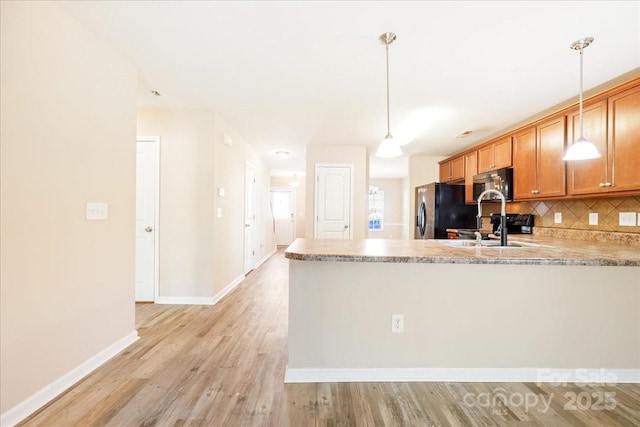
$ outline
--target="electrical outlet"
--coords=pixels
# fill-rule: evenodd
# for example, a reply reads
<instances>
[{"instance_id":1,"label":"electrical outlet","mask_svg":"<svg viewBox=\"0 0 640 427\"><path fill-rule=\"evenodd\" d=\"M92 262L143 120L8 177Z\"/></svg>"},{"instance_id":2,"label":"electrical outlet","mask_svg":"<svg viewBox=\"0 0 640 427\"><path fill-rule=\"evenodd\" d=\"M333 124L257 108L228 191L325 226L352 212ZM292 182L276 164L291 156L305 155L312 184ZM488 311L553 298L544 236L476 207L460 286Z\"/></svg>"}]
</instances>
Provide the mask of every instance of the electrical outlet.
<instances>
[{"instance_id":1,"label":"electrical outlet","mask_svg":"<svg viewBox=\"0 0 640 427\"><path fill-rule=\"evenodd\" d=\"M598 225L598 213L589 213L589 217L588 224L591 225Z\"/></svg>"},{"instance_id":2,"label":"electrical outlet","mask_svg":"<svg viewBox=\"0 0 640 427\"><path fill-rule=\"evenodd\" d=\"M563 223L562 222L562 214L561 212L558 212L554 213L554 223L559 224Z\"/></svg>"},{"instance_id":3,"label":"electrical outlet","mask_svg":"<svg viewBox=\"0 0 640 427\"><path fill-rule=\"evenodd\" d=\"M619 212L619 225L622 226L635 226L636 224L636 214L633 212Z\"/></svg>"},{"instance_id":4,"label":"electrical outlet","mask_svg":"<svg viewBox=\"0 0 640 427\"><path fill-rule=\"evenodd\" d=\"M404 331L404 316L401 314L394 314L393 313L391 321L392 319L391 332L394 333L403 333Z\"/></svg>"}]
</instances>

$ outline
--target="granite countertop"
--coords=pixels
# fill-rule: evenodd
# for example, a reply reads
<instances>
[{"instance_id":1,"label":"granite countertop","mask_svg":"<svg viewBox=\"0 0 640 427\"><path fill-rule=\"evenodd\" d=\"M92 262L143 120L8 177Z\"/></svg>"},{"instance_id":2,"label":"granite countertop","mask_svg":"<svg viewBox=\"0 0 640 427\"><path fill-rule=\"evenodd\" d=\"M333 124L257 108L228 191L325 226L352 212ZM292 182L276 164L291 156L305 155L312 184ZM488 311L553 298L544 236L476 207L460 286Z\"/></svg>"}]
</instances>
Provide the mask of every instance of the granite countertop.
<instances>
[{"instance_id":1,"label":"granite countertop","mask_svg":"<svg viewBox=\"0 0 640 427\"><path fill-rule=\"evenodd\" d=\"M296 239L285 251L286 258L294 260L311 261L364 262L418 263L487 264L533 264L556 265L613 266L640 266L640 247L636 245L629 245L604 242L554 238L523 235L509 235L509 242L518 242L540 244L546 247L479 247L461 247L449 246L437 240L397 240L375 239L345 240Z\"/></svg>"}]
</instances>

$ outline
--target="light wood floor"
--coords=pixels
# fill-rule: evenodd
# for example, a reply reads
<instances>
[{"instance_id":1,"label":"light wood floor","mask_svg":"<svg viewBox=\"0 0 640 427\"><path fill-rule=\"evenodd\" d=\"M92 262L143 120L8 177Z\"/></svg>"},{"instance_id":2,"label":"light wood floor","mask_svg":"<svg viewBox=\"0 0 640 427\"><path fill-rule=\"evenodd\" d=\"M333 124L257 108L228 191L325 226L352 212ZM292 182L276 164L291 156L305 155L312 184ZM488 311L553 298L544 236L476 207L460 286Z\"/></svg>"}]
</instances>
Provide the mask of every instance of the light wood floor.
<instances>
[{"instance_id":1,"label":"light wood floor","mask_svg":"<svg viewBox=\"0 0 640 427\"><path fill-rule=\"evenodd\" d=\"M283 379L287 358L287 322L288 262L280 251L215 306L137 305L136 311L139 340L25 421L24 426L308 426L572 426L593 426L640 425L640 385L620 385L609 387L557 387L527 383L366 383L284 384ZM614 393L615 410L578 410L579 406L593 407L604 406L604 393ZM540 400L527 410L523 400L536 397ZM577 397L576 410L570 409L572 392ZM552 403L545 412L541 398Z\"/></svg>"}]
</instances>

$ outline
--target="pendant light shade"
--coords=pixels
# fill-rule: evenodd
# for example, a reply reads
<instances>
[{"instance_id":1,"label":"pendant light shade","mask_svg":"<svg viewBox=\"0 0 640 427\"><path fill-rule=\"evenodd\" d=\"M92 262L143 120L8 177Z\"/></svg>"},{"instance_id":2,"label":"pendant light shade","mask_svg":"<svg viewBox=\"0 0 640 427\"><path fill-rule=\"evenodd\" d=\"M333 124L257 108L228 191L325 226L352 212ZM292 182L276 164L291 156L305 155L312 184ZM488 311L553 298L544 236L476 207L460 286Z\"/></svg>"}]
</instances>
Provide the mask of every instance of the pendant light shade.
<instances>
[{"instance_id":1,"label":"pendant light shade","mask_svg":"<svg viewBox=\"0 0 640 427\"><path fill-rule=\"evenodd\" d=\"M579 121L580 135L576 142L569 146L563 158L564 161L586 160L591 159L600 158L601 156L596 146L591 142L587 141L584 137L583 114L583 50L595 40L591 37L587 37L574 42L570 47L572 49L580 51L580 82L579 105Z\"/></svg>"},{"instance_id":2,"label":"pendant light shade","mask_svg":"<svg viewBox=\"0 0 640 427\"><path fill-rule=\"evenodd\" d=\"M386 51L386 77L387 99L386 105L387 107L387 134L383 140L379 145L375 153L376 157L387 158L400 157L403 153L398 142L394 140L390 132L389 92L389 45L395 41L396 37L395 33L387 32L380 35L379 40L385 45Z\"/></svg>"},{"instance_id":3,"label":"pendant light shade","mask_svg":"<svg viewBox=\"0 0 640 427\"><path fill-rule=\"evenodd\" d=\"M402 156L403 152L398 143L394 140L392 136L388 135L379 145L375 153L376 157L385 158L390 158Z\"/></svg>"}]
</instances>

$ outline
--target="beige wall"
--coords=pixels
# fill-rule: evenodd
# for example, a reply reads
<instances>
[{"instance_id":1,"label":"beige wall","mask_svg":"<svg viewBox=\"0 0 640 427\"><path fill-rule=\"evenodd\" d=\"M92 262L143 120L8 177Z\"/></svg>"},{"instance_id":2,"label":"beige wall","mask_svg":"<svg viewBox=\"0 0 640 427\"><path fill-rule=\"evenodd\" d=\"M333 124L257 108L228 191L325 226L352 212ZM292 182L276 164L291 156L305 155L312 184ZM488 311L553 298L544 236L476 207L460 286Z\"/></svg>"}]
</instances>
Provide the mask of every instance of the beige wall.
<instances>
[{"instance_id":1,"label":"beige wall","mask_svg":"<svg viewBox=\"0 0 640 427\"><path fill-rule=\"evenodd\" d=\"M402 239L404 236L407 220L403 215L407 210L404 208L403 179L378 179L370 178L370 186L375 186L384 192L384 219L383 230L379 231L373 230L369 230L369 238L398 239Z\"/></svg>"},{"instance_id":2,"label":"beige wall","mask_svg":"<svg viewBox=\"0 0 640 427\"><path fill-rule=\"evenodd\" d=\"M213 185L214 169L214 123L212 113L204 110L163 110L141 109L138 113L138 135L151 136L160 136L160 164L159 261L159 297L213 297L213 221L214 215L213 202L215 194Z\"/></svg>"},{"instance_id":3,"label":"beige wall","mask_svg":"<svg viewBox=\"0 0 640 427\"><path fill-rule=\"evenodd\" d=\"M2 2L1 6L0 87L1 197L0 299L1 327L0 412L4 413L122 338L134 334L135 159L137 71L53 2ZM86 202L108 202L108 220L85 221Z\"/></svg>"},{"instance_id":4,"label":"beige wall","mask_svg":"<svg viewBox=\"0 0 640 427\"><path fill-rule=\"evenodd\" d=\"M177 298L211 298L231 283L243 276L244 258L244 238L245 174L246 162L250 163L256 170L256 217L254 247L256 263L269 255L275 248L269 204L270 175L263 161L221 116L211 110L167 110L141 109L138 113L138 135L160 136L161 145L160 188L160 281L160 297ZM231 147L222 143L226 134L232 138ZM218 188L224 188L224 197L218 197ZM217 218L218 207L223 214Z\"/></svg>"},{"instance_id":5,"label":"beige wall","mask_svg":"<svg viewBox=\"0 0 640 427\"><path fill-rule=\"evenodd\" d=\"M305 211L305 197L306 181L305 177L296 176L296 180L300 182L300 187L294 189L295 195L295 207L296 211L295 213L296 217L295 226L295 238L301 238L305 237L306 216ZM290 177L271 176L271 188L290 188L289 183L294 178Z\"/></svg>"},{"instance_id":6,"label":"beige wall","mask_svg":"<svg viewBox=\"0 0 640 427\"><path fill-rule=\"evenodd\" d=\"M261 261L275 250L275 239L273 233L273 224L270 206L270 171L257 153L220 115L215 114L215 170L213 186L216 190L221 187L225 189L225 198L215 196L213 209L222 208L222 218L217 218L214 222L214 291L218 292L234 280L243 275L244 245L244 194L246 161L250 163L256 170L256 213L254 245L256 262ZM232 138L233 144L228 146L222 143L225 134Z\"/></svg>"},{"instance_id":7,"label":"beige wall","mask_svg":"<svg viewBox=\"0 0 640 427\"><path fill-rule=\"evenodd\" d=\"M366 238L368 231L368 212L369 160L365 146L326 146L308 145L307 149L306 162L306 212L312 220L315 211L315 165L320 164L334 164L353 165L353 184L352 193L354 222L352 226L354 239L361 239ZM305 223L305 238L314 238L314 221L310 220Z\"/></svg>"}]
</instances>

